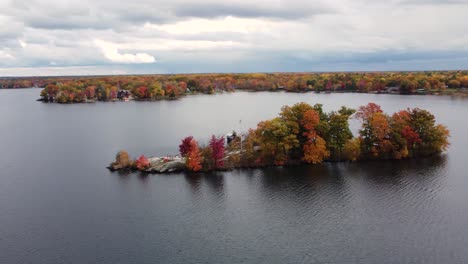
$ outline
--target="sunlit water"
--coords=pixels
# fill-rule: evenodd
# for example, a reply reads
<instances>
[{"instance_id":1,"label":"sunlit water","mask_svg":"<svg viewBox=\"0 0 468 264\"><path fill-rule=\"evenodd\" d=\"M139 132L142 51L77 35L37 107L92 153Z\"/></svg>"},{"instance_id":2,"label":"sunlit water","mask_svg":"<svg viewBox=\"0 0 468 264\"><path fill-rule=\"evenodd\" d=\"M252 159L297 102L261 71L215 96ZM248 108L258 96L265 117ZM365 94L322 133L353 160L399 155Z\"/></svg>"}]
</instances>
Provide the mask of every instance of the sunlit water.
<instances>
[{"instance_id":1,"label":"sunlit water","mask_svg":"<svg viewBox=\"0 0 468 264\"><path fill-rule=\"evenodd\" d=\"M467 171L468 141L468 100L446 97L355 94L336 94L242 93L192 96L176 101L107 103L64 105L35 102L41 90L0 90L0 263L279 263L468 263L468 175ZM337 110L342 104L353 108L370 102L379 103L385 111L391 112L408 107L421 107L429 110L436 115L438 121L447 125L452 133L450 150L439 158L393 162L372 162L244 170L213 174L125 175L110 172L105 168L119 149L126 149L132 154L160 155L177 153L177 147L181 138L192 135L206 142L211 134L221 135L236 130L245 131L261 120L274 117L282 106L302 101L323 104L326 110Z\"/></svg>"}]
</instances>

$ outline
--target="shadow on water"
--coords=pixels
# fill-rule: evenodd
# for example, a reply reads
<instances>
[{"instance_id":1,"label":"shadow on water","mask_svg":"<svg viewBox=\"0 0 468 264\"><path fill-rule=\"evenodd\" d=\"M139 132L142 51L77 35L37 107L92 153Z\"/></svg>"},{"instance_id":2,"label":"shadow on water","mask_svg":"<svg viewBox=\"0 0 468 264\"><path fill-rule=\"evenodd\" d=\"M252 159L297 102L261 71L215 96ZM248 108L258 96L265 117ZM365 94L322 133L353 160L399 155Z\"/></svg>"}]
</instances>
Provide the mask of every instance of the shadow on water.
<instances>
[{"instance_id":1,"label":"shadow on water","mask_svg":"<svg viewBox=\"0 0 468 264\"><path fill-rule=\"evenodd\" d=\"M240 177L249 185L256 186L264 197L282 202L286 200L302 203L306 201L317 203L322 201L328 203L330 199L338 202L349 199L353 194L371 192L379 193L387 191L397 194L417 190L418 192L426 190L431 191L440 190L443 186L447 160L445 155L427 158L397 161L378 161L351 163L327 163L316 165L305 165L290 167L273 167L258 169L243 170L225 173L224 177ZM212 177L203 175L204 180L217 187L210 190L219 193L223 187L222 182L223 177Z\"/></svg>"},{"instance_id":2,"label":"shadow on water","mask_svg":"<svg viewBox=\"0 0 468 264\"><path fill-rule=\"evenodd\" d=\"M185 179L188 184L189 184L191 192L195 195L199 195L200 193L202 178L201 180L202 176L201 174L193 174L185 173L184 176Z\"/></svg>"},{"instance_id":3,"label":"shadow on water","mask_svg":"<svg viewBox=\"0 0 468 264\"><path fill-rule=\"evenodd\" d=\"M203 174L202 178L211 191L221 196L224 194L224 186L225 188L224 179L224 174L220 172L211 172L213 173Z\"/></svg>"},{"instance_id":4,"label":"shadow on water","mask_svg":"<svg viewBox=\"0 0 468 264\"><path fill-rule=\"evenodd\" d=\"M129 170L121 170L114 172L116 173L121 177L125 177L131 175L133 172Z\"/></svg>"},{"instance_id":5,"label":"shadow on water","mask_svg":"<svg viewBox=\"0 0 468 264\"><path fill-rule=\"evenodd\" d=\"M343 166L346 171L346 176L353 178L361 178L362 180L375 185L379 185L383 188L386 186L394 186L405 185L409 183L416 184L421 186L428 185L432 185L436 182L440 182L446 174L441 172L446 171L447 159L448 159L446 155L440 155L426 158L395 161L374 161L368 162L347 164Z\"/></svg>"},{"instance_id":6,"label":"shadow on water","mask_svg":"<svg viewBox=\"0 0 468 264\"><path fill-rule=\"evenodd\" d=\"M442 184L444 173L447 161L447 155L441 155L427 158L396 161L376 161L349 163L328 163L313 165L304 165L288 167L270 167L258 169L241 169L228 172L193 173L181 173L165 175L157 175L164 177L176 177L183 176L193 194L198 196L202 190L215 197L223 198L226 186L225 177L241 177L249 185L260 185L264 194L274 196L286 196L290 195L298 197L306 193L309 198L319 194L336 195L347 195L350 182L359 182L363 185L359 188L378 188L382 190L389 188L397 189L409 185L416 185L420 188L433 189ZM127 171L118 171L116 173L122 181L126 181L129 177L137 176L140 181L146 184L156 175L144 173L134 173Z\"/></svg>"},{"instance_id":7,"label":"shadow on water","mask_svg":"<svg viewBox=\"0 0 468 264\"><path fill-rule=\"evenodd\" d=\"M138 174L138 177L141 183L144 184L148 184L150 176L149 173L142 172Z\"/></svg>"},{"instance_id":8,"label":"shadow on water","mask_svg":"<svg viewBox=\"0 0 468 264\"><path fill-rule=\"evenodd\" d=\"M338 185L342 183L345 177L352 177L358 174L368 180L384 184L396 184L402 179L412 177L427 179L427 177L420 177L423 176L435 177L439 175L439 171L445 168L447 161L447 155L441 155L426 158L395 161L374 161L350 163L327 163L315 165L305 165L285 168L281 167L274 167L262 169L262 173L264 177L264 182L274 188L279 187L282 182L289 182L291 181L313 185L327 184Z\"/></svg>"},{"instance_id":9,"label":"shadow on water","mask_svg":"<svg viewBox=\"0 0 468 264\"><path fill-rule=\"evenodd\" d=\"M211 172L209 173L184 173L184 177L187 183L189 184L191 192L196 195L200 195L200 192L205 189L209 194L218 198L223 198L225 190L224 191L225 185L224 179L225 175L221 172Z\"/></svg>"}]
</instances>

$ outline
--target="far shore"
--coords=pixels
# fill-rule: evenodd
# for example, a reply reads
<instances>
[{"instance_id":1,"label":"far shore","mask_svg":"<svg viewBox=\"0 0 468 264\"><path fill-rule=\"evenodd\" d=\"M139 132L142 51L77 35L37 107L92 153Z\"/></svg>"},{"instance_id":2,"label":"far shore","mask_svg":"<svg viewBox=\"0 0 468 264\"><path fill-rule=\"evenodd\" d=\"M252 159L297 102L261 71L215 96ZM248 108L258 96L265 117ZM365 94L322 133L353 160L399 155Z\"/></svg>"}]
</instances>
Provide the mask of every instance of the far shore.
<instances>
[{"instance_id":1,"label":"far shore","mask_svg":"<svg viewBox=\"0 0 468 264\"><path fill-rule=\"evenodd\" d=\"M170 100L193 94L214 94L222 92L247 91L267 91L274 92L281 91L297 93L313 92L322 93L342 93L353 92L362 93L391 94L446 95L464 97L468 95L468 71L458 70L459 71L389 72L334 72L312 73L308 72L286 73L226 73L146 75L57 77L21 77L0 79L0 88L10 88L41 87L40 100L45 102L64 103L77 103L98 101L135 100L149 101Z\"/></svg>"},{"instance_id":2,"label":"far shore","mask_svg":"<svg viewBox=\"0 0 468 264\"><path fill-rule=\"evenodd\" d=\"M384 91L380 92L365 92L345 90L335 91L326 91L303 90L299 91L291 90L293 91L279 90L252 90L238 89L240 90L230 91L228 92L244 92L255 93L262 92L285 93L305 93L328 94L376 94L397 95L434 96L468 97L468 89L464 89L456 90L452 89L442 90L432 90L424 92L414 93L404 93L388 92ZM85 103L108 102L124 102L131 101L146 102L165 101L178 100L184 97L195 95L209 95L226 93L226 91L217 91L209 93L190 92L174 97L141 98L129 98L125 99L121 98L116 98L103 101L95 99L86 99L79 101L68 101L62 102L58 101L54 101L42 98L36 99L39 101L49 103L71 104L76 103ZM19 88L22 89L28 89L26 88Z\"/></svg>"}]
</instances>

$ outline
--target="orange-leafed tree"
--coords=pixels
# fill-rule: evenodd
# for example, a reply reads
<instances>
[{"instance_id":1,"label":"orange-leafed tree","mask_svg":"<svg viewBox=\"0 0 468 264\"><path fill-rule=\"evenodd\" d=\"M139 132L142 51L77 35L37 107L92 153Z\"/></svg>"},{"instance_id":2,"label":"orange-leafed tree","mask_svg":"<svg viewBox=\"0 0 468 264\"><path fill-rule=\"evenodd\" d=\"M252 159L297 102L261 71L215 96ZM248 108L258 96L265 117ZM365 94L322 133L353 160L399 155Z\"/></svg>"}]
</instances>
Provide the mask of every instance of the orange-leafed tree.
<instances>
[{"instance_id":1,"label":"orange-leafed tree","mask_svg":"<svg viewBox=\"0 0 468 264\"><path fill-rule=\"evenodd\" d=\"M325 140L319 136L315 130L315 127L319 124L320 120L319 115L315 110L310 109L305 112L300 123L304 129L303 135L307 139L303 145L303 155L302 160L308 163L312 163L314 164L322 162L326 158L328 158L330 154L327 148Z\"/></svg>"},{"instance_id":2,"label":"orange-leafed tree","mask_svg":"<svg viewBox=\"0 0 468 264\"><path fill-rule=\"evenodd\" d=\"M325 140L319 136L315 134L316 135L312 138L303 147L304 152L303 161L314 164L321 163L324 159L328 158L330 153L327 149Z\"/></svg>"},{"instance_id":3,"label":"orange-leafed tree","mask_svg":"<svg viewBox=\"0 0 468 264\"><path fill-rule=\"evenodd\" d=\"M88 86L85 91L85 92L87 99L94 99L95 97L95 93L96 87L94 86Z\"/></svg>"},{"instance_id":4,"label":"orange-leafed tree","mask_svg":"<svg viewBox=\"0 0 468 264\"><path fill-rule=\"evenodd\" d=\"M320 120L318 113L307 103L301 102L302 103L297 103L290 107L289 106L285 106L281 109L280 116L282 122L286 125L288 129L290 134L295 137L296 143L292 147L290 153L291 159L296 160L300 160L303 156L303 145L309 141L308 134L314 132L316 127Z\"/></svg>"},{"instance_id":5,"label":"orange-leafed tree","mask_svg":"<svg viewBox=\"0 0 468 264\"><path fill-rule=\"evenodd\" d=\"M300 123L303 127L305 129L304 134L307 137L309 133L314 132L315 132L315 127L319 124L320 120L319 114L315 111L315 110L311 109L306 111L305 112Z\"/></svg>"},{"instance_id":6,"label":"orange-leafed tree","mask_svg":"<svg viewBox=\"0 0 468 264\"><path fill-rule=\"evenodd\" d=\"M362 154L368 158L388 158L389 153L392 151L393 147L390 138L390 130L389 117L383 113L380 107L373 103L371 103L365 106L361 106L356 114L357 118L362 119L362 127L359 132L361 141Z\"/></svg>"},{"instance_id":7,"label":"orange-leafed tree","mask_svg":"<svg viewBox=\"0 0 468 264\"><path fill-rule=\"evenodd\" d=\"M371 149L372 154L375 158L379 156L384 157L392 150L392 145L390 141L390 128L388 120L388 116L382 113L377 113L372 116L371 121L373 143L373 147Z\"/></svg>"},{"instance_id":8,"label":"orange-leafed tree","mask_svg":"<svg viewBox=\"0 0 468 264\"><path fill-rule=\"evenodd\" d=\"M202 162L202 158L200 150L198 144L196 140L192 139L190 142L190 150L187 155L186 160L186 165L189 170L192 171L196 172L201 170L202 168L201 164Z\"/></svg>"}]
</instances>

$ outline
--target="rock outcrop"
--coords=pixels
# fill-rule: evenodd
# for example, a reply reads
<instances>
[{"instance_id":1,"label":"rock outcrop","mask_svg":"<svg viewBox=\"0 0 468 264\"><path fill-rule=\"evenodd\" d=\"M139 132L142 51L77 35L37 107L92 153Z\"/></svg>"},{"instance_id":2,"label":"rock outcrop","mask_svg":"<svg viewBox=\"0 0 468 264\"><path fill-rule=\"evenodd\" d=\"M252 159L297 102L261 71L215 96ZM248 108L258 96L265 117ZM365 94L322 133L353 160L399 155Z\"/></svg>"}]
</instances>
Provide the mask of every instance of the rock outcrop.
<instances>
[{"instance_id":1,"label":"rock outcrop","mask_svg":"<svg viewBox=\"0 0 468 264\"><path fill-rule=\"evenodd\" d=\"M179 157L170 158L152 157L154 158L149 158L150 164L149 168L148 168L144 171L149 172L156 172L160 173L177 171L181 171L185 169L185 158Z\"/></svg>"},{"instance_id":2,"label":"rock outcrop","mask_svg":"<svg viewBox=\"0 0 468 264\"><path fill-rule=\"evenodd\" d=\"M185 162L185 158L178 156L173 157L155 157L147 158L150 164L147 168L141 171L147 172L156 173L165 173L169 172L182 171L186 169ZM113 171L118 170L132 169L137 170L132 164L129 158L128 153L124 151L120 151L116 157L116 161L110 164L107 168Z\"/></svg>"}]
</instances>

